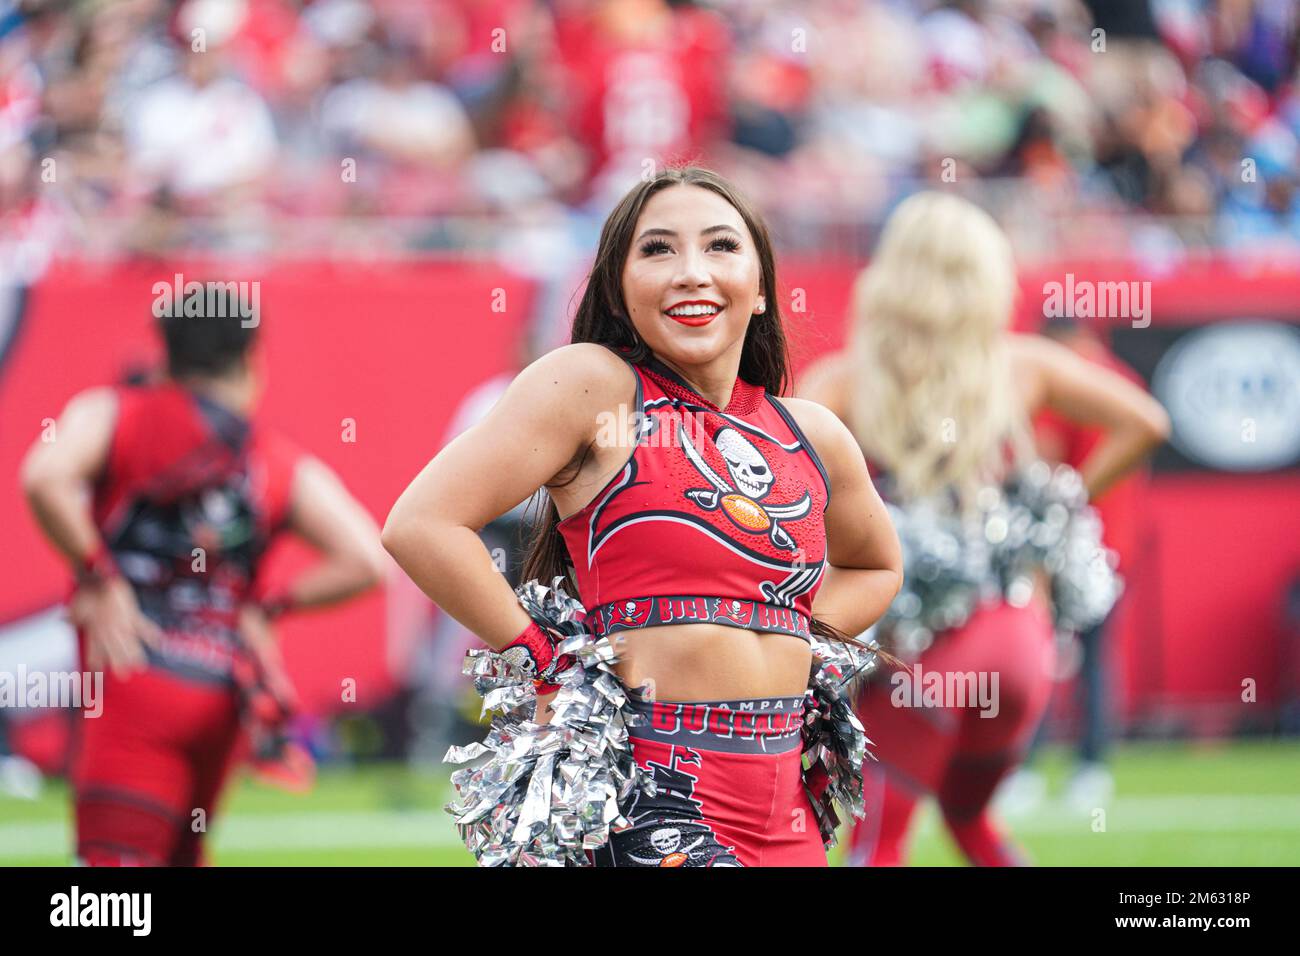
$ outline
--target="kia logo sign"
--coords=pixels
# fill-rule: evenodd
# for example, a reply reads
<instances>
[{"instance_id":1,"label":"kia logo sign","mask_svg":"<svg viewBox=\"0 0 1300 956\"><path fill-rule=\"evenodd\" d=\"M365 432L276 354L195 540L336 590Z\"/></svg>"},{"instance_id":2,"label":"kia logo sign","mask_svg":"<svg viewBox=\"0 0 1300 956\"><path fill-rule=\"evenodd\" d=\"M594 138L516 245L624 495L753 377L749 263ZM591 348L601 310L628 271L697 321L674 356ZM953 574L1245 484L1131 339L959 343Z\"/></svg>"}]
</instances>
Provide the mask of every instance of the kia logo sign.
<instances>
[{"instance_id":1,"label":"kia logo sign","mask_svg":"<svg viewBox=\"0 0 1300 956\"><path fill-rule=\"evenodd\" d=\"M1206 466L1227 471L1264 471L1291 465L1300 454L1300 332L1287 324L1256 321L1218 324L1186 334L1159 361L1152 378L1153 393L1169 412L1173 423L1172 444L1182 454Z\"/></svg>"}]
</instances>

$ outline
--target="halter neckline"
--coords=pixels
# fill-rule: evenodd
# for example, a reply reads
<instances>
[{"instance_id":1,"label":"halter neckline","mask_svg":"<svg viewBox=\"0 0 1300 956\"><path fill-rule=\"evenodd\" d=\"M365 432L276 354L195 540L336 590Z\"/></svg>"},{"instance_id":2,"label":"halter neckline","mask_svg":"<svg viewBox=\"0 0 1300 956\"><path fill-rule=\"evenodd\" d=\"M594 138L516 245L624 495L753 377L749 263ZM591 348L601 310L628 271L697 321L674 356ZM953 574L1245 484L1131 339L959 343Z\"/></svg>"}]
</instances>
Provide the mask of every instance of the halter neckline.
<instances>
[{"instance_id":1,"label":"halter neckline","mask_svg":"<svg viewBox=\"0 0 1300 956\"><path fill-rule=\"evenodd\" d=\"M687 399L724 414L742 415L752 413L759 405L765 390L761 387L745 381L738 374L733 384L730 398L726 406L721 408L711 401L702 396L674 370L661 361L658 357L651 353L641 365L651 374L656 375L670 392L679 393L675 397Z\"/></svg>"}]
</instances>

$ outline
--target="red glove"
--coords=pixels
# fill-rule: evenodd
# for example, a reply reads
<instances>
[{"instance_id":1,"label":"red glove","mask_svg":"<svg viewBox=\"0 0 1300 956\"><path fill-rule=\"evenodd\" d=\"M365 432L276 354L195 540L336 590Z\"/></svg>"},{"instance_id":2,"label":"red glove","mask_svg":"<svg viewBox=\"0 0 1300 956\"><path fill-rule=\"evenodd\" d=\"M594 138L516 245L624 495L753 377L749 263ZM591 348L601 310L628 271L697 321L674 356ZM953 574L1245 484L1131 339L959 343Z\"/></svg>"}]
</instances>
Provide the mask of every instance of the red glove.
<instances>
[{"instance_id":1,"label":"red glove","mask_svg":"<svg viewBox=\"0 0 1300 956\"><path fill-rule=\"evenodd\" d=\"M557 638L534 621L530 621L528 627L514 640L499 652L509 662L534 677L534 684L538 696L559 690L559 685L551 682L555 676L573 666L577 660L571 655L556 655Z\"/></svg>"}]
</instances>

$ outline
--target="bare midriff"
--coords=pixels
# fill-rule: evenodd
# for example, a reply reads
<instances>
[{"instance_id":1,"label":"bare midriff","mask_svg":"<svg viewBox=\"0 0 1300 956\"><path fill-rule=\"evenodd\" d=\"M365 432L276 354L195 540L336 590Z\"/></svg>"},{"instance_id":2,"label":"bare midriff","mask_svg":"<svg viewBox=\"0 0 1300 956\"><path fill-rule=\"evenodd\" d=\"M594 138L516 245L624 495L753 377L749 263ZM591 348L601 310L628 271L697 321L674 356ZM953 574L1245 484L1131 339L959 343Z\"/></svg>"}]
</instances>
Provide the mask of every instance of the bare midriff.
<instances>
[{"instance_id":1,"label":"bare midriff","mask_svg":"<svg viewBox=\"0 0 1300 956\"><path fill-rule=\"evenodd\" d=\"M802 696L807 689L812 652L807 642L793 635L761 632L713 624L685 624L650 627L617 632L610 637L620 658L615 670L627 687L635 688L649 684L646 692L656 700L674 702L732 700L756 698Z\"/></svg>"}]
</instances>

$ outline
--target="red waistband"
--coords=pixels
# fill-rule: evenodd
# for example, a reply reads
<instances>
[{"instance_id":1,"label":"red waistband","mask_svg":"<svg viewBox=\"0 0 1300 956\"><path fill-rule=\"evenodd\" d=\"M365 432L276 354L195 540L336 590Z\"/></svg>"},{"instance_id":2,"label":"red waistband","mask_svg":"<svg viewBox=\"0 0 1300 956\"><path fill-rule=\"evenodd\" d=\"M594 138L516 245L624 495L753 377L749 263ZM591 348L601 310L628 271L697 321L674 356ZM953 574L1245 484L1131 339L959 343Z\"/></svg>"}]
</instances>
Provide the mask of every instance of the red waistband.
<instances>
[{"instance_id":1,"label":"red waistband","mask_svg":"<svg viewBox=\"0 0 1300 956\"><path fill-rule=\"evenodd\" d=\"M754 601L695 595L672 595L619 600L598 605L588 610L587 627L598 636L624 630L673 624L710 623L762 632L785 633L811 641L810 621L808 616L790 607Z\"/></svg>"}]
</instances>

